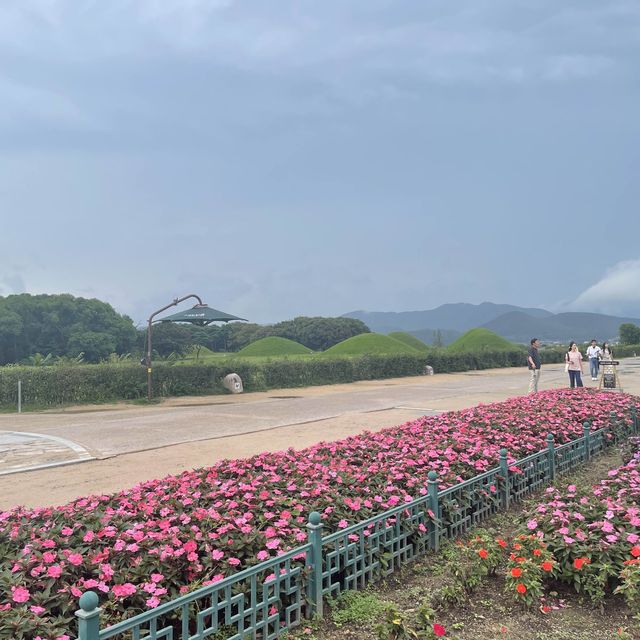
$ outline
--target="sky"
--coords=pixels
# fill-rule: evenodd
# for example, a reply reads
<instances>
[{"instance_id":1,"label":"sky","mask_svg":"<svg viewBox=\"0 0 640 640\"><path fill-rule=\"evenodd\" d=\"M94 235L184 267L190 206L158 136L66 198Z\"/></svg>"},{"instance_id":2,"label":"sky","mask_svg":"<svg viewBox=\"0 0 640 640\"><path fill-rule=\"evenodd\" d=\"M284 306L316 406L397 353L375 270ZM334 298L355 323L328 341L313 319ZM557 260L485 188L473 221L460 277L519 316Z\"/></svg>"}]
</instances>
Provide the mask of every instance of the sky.
<instances>
[{"instance_id":1,"label":"sky","mask_svg":"<svg viewBox=\"0 0 640 640\"><path fill-rule=\"evenodd\" d=\"M0 293L68 293L105 300L140 323L171 300L194 292L212 307L264 324L304 315L336 316L353 310L394 311L429 309L448 302L496 302L566 311L584 310L640 317L640 4L635 0L469 0L389 1L80 0L3 0L0 4Z\"/></svg>"}]
</instances>

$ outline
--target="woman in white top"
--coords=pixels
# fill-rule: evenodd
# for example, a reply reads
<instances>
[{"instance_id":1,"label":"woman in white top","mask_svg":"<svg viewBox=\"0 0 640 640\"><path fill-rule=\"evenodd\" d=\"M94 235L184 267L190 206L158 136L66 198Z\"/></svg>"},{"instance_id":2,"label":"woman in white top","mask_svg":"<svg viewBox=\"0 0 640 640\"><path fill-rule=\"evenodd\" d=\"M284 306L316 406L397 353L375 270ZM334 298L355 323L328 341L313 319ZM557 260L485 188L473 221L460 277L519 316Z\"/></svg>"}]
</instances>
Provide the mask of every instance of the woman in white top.
<instances>
[{"instance_id":1,"label":"woman in white top","mask_svg":"<svg viewBox=\"0 0 640 640\"><path fill-rule=\"evenodd\" d=\"M582 355L578 349L577 345L574 341L570 341L569 350L566 354L565 359L569 376L571 388L583 387L582 377L581 379L582 371Z\"/></svg>"},{"instance_id":2,"label":"woman in white top","mask_svg":"<svg viewBox=\"0 0 640 640\"><path fill-rule=\"evenodd\" d=\"M608 342L605 341L603 344L601 349L602 353L602 360L613 360L613 351L611 347Z\"/></svg>"}]
</instances>

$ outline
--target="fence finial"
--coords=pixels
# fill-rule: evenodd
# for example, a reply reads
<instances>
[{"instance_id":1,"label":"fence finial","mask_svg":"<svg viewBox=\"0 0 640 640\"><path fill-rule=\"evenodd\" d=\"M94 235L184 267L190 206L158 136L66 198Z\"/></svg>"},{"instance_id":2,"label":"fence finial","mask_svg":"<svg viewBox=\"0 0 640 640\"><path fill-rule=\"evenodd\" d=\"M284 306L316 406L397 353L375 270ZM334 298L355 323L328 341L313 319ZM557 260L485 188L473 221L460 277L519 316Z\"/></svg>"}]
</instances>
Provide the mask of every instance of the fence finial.
<instances>
[{"instance_id":1,"label":"fence finial","mask_svg":"<svg viewBox=\"0 0 640 640\"><path fill-rule=\"evenodd\" d=\"M92 591L87 591L81 597L79 601L80 609L74 613L78 619L78 640L99 640L100 626L100 614L101 610L98 606L99 600L98 595Z\"/></svg>"}]
</instances>

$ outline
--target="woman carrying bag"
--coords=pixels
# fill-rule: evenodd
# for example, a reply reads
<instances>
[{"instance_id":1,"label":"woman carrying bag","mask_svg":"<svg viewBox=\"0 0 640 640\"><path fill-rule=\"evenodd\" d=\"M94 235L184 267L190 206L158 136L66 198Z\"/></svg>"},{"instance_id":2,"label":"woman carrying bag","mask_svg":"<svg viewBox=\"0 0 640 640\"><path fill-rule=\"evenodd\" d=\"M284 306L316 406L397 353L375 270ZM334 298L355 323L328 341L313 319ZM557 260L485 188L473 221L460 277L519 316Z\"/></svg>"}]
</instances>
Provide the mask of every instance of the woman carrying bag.
<instances>
[{"instance_id":1,"label":"woman carrying bag","mask_svg":"<svg viewBox=\"0 0 640 640\"><path fill-rule=\"evenodd\" d=\"M569 350L565 356L565 370L569 373L570 388L583 387L582 376L582 355L578 349L577 344L572 340L569 345Z\"/></svg>"}]
</instances>

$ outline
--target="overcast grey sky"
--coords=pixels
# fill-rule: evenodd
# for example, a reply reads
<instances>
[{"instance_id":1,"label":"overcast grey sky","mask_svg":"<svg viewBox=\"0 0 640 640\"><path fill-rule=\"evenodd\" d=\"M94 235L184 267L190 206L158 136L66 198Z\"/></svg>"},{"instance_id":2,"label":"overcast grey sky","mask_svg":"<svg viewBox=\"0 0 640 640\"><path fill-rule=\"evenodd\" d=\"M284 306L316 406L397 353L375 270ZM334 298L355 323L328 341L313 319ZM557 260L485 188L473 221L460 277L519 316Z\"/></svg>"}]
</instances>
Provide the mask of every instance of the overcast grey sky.
<instances>
[{"instance_id":1,"label":"overcast grey sky","mask_svg":"<svg viewBox=\"0 0 640 640\"><path fill-rule=\"evenodd\" d=\"M580 309L640 315L640 3L636 0L422 0L413 2L372 0L236 2L232 0L2 0L0 6L0 293L69 293L106 300L138 322L175 297L195 292L212 306L261 323L302 315L338 315L355 309L400 311L431 308L446 302L502 302L561 310Z\"/></svg>"}]
</instances>

